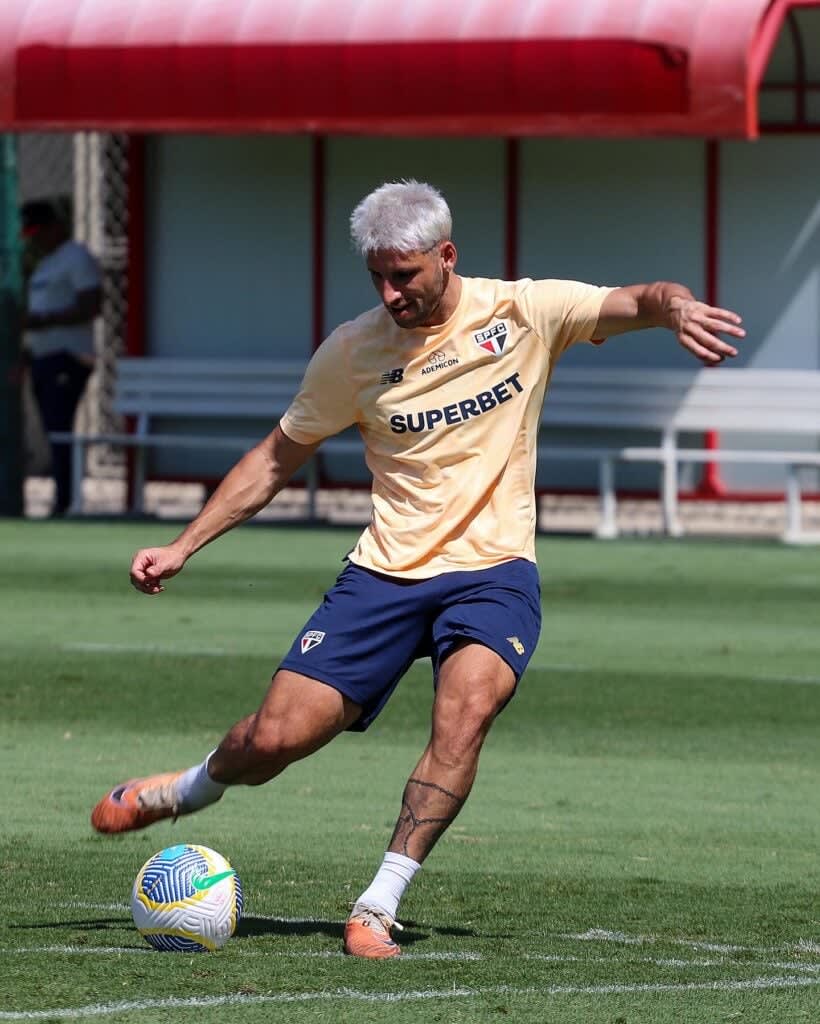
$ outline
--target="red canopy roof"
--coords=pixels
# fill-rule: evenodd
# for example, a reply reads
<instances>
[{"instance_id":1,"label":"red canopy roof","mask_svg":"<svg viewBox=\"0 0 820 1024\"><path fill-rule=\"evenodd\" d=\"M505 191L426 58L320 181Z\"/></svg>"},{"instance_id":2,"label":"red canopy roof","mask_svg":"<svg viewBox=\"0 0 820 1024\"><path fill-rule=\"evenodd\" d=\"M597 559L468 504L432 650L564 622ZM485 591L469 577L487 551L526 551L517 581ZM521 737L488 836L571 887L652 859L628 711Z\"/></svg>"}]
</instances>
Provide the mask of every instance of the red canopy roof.
<instances>
[{"instance_id":1,"label":"red canopy roof","mask_svg":"<svg viewBox=\"0 0 820 1024\"><path fill-rule=\"evenodd\" d=\"M251 131L391 134L590 135L641 135L664 134L751 137L757 134L757 87L783 19L791 6L810 5L810 0L503 0L414 0L409 5L381 0L82 0L1 0L0 5L0 130L99 128L144 131Z\"/></svg>"}]
</instances>

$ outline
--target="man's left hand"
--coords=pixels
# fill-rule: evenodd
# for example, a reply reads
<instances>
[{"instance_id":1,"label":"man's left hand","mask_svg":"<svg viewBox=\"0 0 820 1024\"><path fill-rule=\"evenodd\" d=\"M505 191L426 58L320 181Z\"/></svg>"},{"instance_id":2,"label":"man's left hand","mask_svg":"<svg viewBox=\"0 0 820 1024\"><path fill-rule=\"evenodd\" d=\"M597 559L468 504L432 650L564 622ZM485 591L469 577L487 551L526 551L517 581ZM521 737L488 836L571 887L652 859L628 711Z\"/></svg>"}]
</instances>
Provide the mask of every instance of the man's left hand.
<instances>
[{"instance_id":1,"label":"man's left hand","mask_svg":"<svg viewBox=\"0 0 820 1024\"><path fill-rule=\"evenodd\" d=\"M670 303L670 317L673 329L680 345L708 366L718 365L726 359L735 357L738 353L737 347L720 338L721 334L740 339L745 337L741 317L732 311L717 307L713 307L695 299L680 298L676 297Z\"/></svg>"}]
</instances>

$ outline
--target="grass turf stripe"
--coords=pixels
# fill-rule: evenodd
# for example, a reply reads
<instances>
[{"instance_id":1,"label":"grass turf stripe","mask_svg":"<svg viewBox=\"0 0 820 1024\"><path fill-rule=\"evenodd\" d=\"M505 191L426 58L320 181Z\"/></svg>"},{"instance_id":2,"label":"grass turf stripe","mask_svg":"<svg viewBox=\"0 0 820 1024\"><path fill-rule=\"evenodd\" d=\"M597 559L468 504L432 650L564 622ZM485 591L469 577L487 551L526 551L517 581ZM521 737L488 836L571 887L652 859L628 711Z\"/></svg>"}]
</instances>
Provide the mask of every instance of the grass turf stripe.
<instances>
[{"instance_id":1,"label":"grass turf stripe","mask_svg":"<svg viewBox=\"0 0 820 1024\"><path fill-rule=\"evenodd\" d=\"M673 993L695 991L740 991L793 988L820 985L820 979L790 976L721 981L662 984L639 983L580 986L551 986L546 988L501 986L425 990L368 992L345 988L324 992L283 993L267 995L230 994L222 996L148 999L43 1010L15 1011L0 1011L0 1020L76 1019L155 1009L199 1009L229 1006L314 1002L357 1001L365 1003L389 1003L472 998L487 996L509 996L613 995L647 993Z\"/></svg>"},{"instance_id":2,"label":"grass turf stripe","mask_svg":"<svg viewBox=\"0 0 820 1024\"><path fill-rule=\"evenodd\" d=\"M729 966L762 967L772 970L797 971L812 974L820 972L820 963L782 962L737 960L730 958L703 960L690 960L678 958L636 957L629 960L634 963L648 963L659 967L698 968L725 967ZM147 948L128 946L84 946L53 944L38 946L0 948L0 956L29 955L52 953L69 955L150 954L157 951ZM484 954L468 951L434 951L420 953L402 952L401 961L479 961L485 959ZM243 949L242 954L246 956L260 956L277 958L310 959L344 958L346 954L339 950L305 951L275 951ZM522 959L553 963L591 963L616 965L620 962L611 957L584 957L572 955L525 953Z\"/></svg>"},{"instance_id":3,"label":"grass turf stripe","mask_svg":"<svg viewBox=\"0 0 820 1024\"><path fill-rule=\"evenodd\" d=\"M193 656L197 655L219 657L231 655L239 657L239 653L220 648L209 648L205 647L187 648L149 644L125 644L82 642L73 642L61 645L61 651L94 654L139 654L171 656Z\"/></svg>"},{"instance_id":4,"label":"grass turf stripe","mask_svg":"<svg viewBox=\"0 0 820 1024\"><path fill-rule=\"evenodd\" d=\"M70 653L99 654L137 654L187 657L199 655L209 657L238 657L246 652L217 648L202 647L188 648L169 645L143 644L125 644L78 641L61 644L60 650ZM802 685L815 686L820 685L820 676L791 674L785 675L750 673L736 674L732 673L727 677L739 682L784 685ZM601 666L577 664L545 662L540 667L547 672L559 672L584 674L601 672ZM251 652L264 656L266 652Z\"/></svg>"},{"instance_id":5,"label":"grass turf stripe","mask_svg":"<svg viewBox=\"0 0 820 1024\"><path fill-rule=\"evenodd\" d=\"M103 947L54 944L50 945L0 948L0 956L52 954L78 955L139 954L155 954L160 951L155 949L131 946L113 946ZM305 951L274 951L243 949L241 955L299 959L325 959L344 958L348 956L341 950ZM483 954L469 951L432 951L416 953L402 953L402 961L479 961L484 959ZM191 951L179 951L186 955Z\"/></svg>"}]
</instances>

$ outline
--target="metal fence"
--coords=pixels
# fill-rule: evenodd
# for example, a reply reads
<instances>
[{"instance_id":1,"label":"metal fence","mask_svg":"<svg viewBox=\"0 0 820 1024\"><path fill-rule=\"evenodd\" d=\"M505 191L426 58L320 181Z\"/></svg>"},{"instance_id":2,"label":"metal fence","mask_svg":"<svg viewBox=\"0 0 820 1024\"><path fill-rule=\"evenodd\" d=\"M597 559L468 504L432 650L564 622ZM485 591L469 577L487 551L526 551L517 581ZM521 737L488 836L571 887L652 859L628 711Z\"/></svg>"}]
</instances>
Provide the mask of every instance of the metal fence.
<instances>
[{"instance_id":1,"label":"metal fence","mask_svg":"<svg viewBox=\"0 0 820 1024\"><path fill-rule=\"evenodd\" d=\"M34 133L17 135L18 190L20 202L32 199L47 199L62 208L70 220L75 238L85 243L100 262L103 275L103 310L95 329L97 368L78 413L77 428L93 432L119 428L112 406L115 359L124 350L127 313L128 253L128 136L114 133ZM25 471L29 476L48 472L48 449L31 393L24 394ZM107 446L93 446L86 472L92 477L120 477L123 472L123 454Z\"/></svg>"}]
</instances>

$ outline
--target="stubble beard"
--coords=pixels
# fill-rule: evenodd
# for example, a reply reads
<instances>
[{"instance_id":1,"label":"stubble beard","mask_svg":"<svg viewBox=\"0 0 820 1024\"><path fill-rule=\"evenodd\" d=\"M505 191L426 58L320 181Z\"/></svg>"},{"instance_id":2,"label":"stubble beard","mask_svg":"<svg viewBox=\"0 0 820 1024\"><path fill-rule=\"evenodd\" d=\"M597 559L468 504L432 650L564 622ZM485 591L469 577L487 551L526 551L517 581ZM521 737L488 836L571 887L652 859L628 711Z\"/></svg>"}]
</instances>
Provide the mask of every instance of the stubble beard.
<instances>
[{"instance_id":1,"label":"stubble beard","mask_svg":"<svg viewBox=\"0 0 820 1024\"><path fill-rule=\"evenodd\" d=\"M446 284L443 271L441 271L436 282L435 298L427 301L422 300L417 313L410 321L402 322L394 317L394 321L400 328L410 330L427 325L440 306L446 289Z\"/></svg>"}]
</instances>

